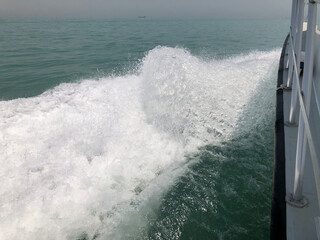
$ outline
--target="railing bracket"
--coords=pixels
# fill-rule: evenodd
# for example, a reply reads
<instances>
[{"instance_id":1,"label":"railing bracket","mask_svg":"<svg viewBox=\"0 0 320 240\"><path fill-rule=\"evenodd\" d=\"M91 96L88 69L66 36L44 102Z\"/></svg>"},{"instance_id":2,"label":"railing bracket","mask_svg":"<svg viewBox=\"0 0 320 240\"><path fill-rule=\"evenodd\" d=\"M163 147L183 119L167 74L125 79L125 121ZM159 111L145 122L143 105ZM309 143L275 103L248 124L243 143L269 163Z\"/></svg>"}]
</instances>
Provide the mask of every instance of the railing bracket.
<instances>
[{"instance_id":1,"label":"railing bracket","mask_svg":"<svg viewBox=\"0 0 320 240\"><path fill-rule=\"evenodd\" d=\"M280 87L277 88L277 90L281 90L279 89L286 91L292 91L292 87L289 86L289 87L284 84L281 84Z\"/></svg>"},{"instance_id":2,"label":"railing bracket","mask_svg":"<svg viewBox=\"0 0 320 240\"><path fill-rule=\"evenodd\" d=\"M283 89L285 91L292 91L292 87L290 87L284 86Z\"/></svg>"},{"instance_id":3,"label":"railing bracket","mask_svg":"<svg viewBox=\"0 0 320 240\"><path fill-rule=\"evenodd\" d=\"M292 194L291 193L288 197L288 194L285 198L286 203L292 207L299 208L303 208L308 207L309 201L306 197L303 196L301 200L296 200L294 199Z\"/></svg>"},{"instance_id":4,"label":"railing bracket","mask_svg":"<svg viewBox=\"0 0 320 240\"><path fill-rule=\"evenodd\" d=\"M298 127L298 124L296 123L291 123L288 121L287 121L283 124L287 127Z\"/></svg>"}]
</instances>

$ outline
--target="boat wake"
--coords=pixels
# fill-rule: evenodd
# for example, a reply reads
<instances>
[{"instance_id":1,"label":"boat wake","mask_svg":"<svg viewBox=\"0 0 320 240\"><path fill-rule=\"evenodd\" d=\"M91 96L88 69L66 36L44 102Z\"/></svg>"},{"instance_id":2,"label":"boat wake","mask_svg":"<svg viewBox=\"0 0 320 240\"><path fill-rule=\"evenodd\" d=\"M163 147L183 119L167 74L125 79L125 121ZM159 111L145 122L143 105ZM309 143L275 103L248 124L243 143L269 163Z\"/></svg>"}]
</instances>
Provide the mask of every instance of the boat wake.
<instances>
[{"instance_id":1,"label":"boat wake","mask_svg":"<svg viewBox=\"0 0 320 240\"><path fill-rule=\"evenodd\" d=\"M204 60L190 54L187 50L180 48L157 47L146 54L137 73L114 77L106 77L95 80L84 80L78 83L68 83L62 84L36 97L0 102L0 184L0 239L105 239L106 237L119 238L136 229L141 230L160 202L160 198L182 173L188 164L187 156L192 156L200 146L208 144L218 144L229 139L238 127L240 114L260 83L272 79L279 59L280 49L267 52L253 52L249 54L218 60Z\"/></svg>"}]
</instances>

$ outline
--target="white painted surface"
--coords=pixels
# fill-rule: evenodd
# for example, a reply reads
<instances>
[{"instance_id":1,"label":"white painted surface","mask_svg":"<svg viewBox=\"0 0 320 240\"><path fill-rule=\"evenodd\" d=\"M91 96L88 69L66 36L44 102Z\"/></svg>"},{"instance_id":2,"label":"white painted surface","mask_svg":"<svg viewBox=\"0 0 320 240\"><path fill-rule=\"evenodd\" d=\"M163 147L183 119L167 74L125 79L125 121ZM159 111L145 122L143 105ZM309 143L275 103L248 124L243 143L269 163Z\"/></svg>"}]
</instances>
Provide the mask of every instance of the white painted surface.
<instances>
[{"instance_id":1,"label":"white painted surface","mask_svg":"<svg viewBox=\"0 0 320 240\"><path fill-rule=\"evenodd\" d=\"M305 208L295 208L287 205L287 239L292 240L308 240L317 239L315 217L320 216L315 182L310 154L308 149L306 156L306 160L303 190L303 195L309 199L309 205ZM295 168L296 146L298 128L286 127L284 128L285 134L285 139L286 171L286 194L288 195L293 192L293 188ZM314 80L315 84L319 85L320 75L320 36L317 34L316 39L315 65ZM291 100L291 91L284 91L284 118L287 122L289 118L289 112ZM314 93L311 108L310 121L316 123L318 120L316 114L314 114L316 105L314 99ZM319 131L320 123L319 121L317 127L313 130L317 132L315 135L320 136ZM287 69L284 69L283 78L285 83L288 73ZM319 139L315 139L317 147L319 145Z\"/></svg>"}]
</instances>

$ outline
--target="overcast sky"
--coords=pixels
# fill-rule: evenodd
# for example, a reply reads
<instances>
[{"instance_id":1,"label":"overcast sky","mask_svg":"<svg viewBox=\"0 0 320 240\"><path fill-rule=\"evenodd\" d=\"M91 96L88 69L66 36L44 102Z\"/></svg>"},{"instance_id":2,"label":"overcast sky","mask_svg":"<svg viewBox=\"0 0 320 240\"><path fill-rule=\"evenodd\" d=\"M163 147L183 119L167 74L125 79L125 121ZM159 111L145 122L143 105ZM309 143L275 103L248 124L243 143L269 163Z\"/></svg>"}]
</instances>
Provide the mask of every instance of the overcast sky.
<instances>
[{"instance_id":1,"label":"overcast sky","mask_svg":"<svg viewBox=\"0 0 320 240\"><path fill-rule=\"evenodd\" d=\"M140 15L145 15L149 18L286 18L290 17L291 0L0 0L0 17L38 17L61 18L135 18Z\"/></svg>"}]
</instances>

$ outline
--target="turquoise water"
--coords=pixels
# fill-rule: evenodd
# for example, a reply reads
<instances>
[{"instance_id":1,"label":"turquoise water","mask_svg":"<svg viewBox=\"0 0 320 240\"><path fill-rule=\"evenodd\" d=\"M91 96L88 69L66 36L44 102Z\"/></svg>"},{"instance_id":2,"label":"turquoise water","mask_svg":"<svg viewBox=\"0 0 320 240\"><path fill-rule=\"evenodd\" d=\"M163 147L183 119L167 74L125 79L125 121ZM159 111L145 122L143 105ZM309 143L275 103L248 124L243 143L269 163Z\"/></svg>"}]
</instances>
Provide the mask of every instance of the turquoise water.
<instances>
[{"instance_id":1,"label":"turquoise water","mask_svg":"<svg viewBox=\"0 0 320 240\"><path fill-rule=\"evenodd\" d=\"M21 20L5 19L0 21L0 150L1 206L0 239L269 239L269 230L273 157L273 129L276 79L281 48L289 26L289 20L154 20L148 19L124 20Z\"/></svg>"}]
</instances>

